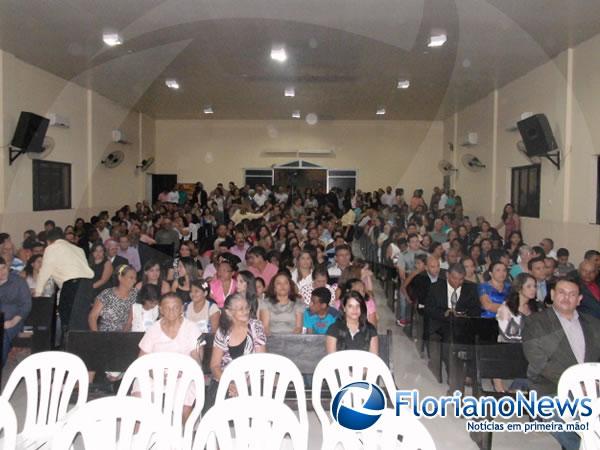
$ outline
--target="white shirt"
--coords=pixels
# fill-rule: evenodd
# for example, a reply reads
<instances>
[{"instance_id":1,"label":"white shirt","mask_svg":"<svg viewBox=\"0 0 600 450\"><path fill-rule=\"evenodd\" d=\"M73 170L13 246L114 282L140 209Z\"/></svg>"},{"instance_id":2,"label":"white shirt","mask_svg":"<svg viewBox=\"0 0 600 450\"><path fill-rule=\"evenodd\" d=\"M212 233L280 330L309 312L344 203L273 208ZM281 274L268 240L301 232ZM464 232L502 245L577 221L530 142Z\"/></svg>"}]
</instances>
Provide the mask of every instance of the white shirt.
<instances>
[{"instance_id":1,"label":"white shirt","mask_svg":"<svg viewBox=\"0 0 600 450\"><path fill-rule=\"evenodd\" d=\"M385 193L381 195L380 200L381 198L381 203L390 207L392 207L395 203L395 196L393 193L387 194L389 193Z\"/></svg>"},{"instance_id":2,"label":"white shirt","mask_svg":"<svg viewBox=\"0 0 600 450\"><path fill-rule=\"evenodd\" d=\"M447 198L447 194L443 193L442 193L440 197L440 199L438 203L438 208L439 210L443 210L446 206L448 197Z\"/></svg>"},{"instance_id":3,"label":"white shirt","mask_svg":"<svg viewBox=\"0 0 600 450\"><path fill-rule=\"evenodd\" d=\"M267 194L263 192L263 194L260 194L256 193L253 198L254 202L261 208L268 199L268 195Z\"/></svg>"},{"instance_id":4,"label":"white shirt","mask_svg":"<svg viewBox=\"0 0 600 450\"><path fill-rule=\"evenodd\" d=\"M179 193L176 191L172 191L168 193L167 197L167 201L171 203L179 203Z\"/></svg>"},{"instance_id":5,"label":"white shirt","mask_svg":"<svg viewBox=\"0 0 600 450\"><path fill-rule=\"evenodd\" d=\"M274 194L275 197L278 203L286 203L288 199L288 194L284 192L285 193L278 193Z\"/></svg>"},{"instance_id":6,"label":"white shirt","mask_svg":"<svg viewBox=\"0 0 600 450\"><path fill-rule=\"evenodd\" d=\"M74 245L63 239L58 239L47 247L44 252L41 269L39 273L35 292L36 296L41 296L47 281L51 277L61 289L64 282L69 280L83 278L90 279L94 277L94 273L88 264L83 249Z\"/></svg>"},{"instance_id":7,"label":"white shirt","mask_svg":"<svg viewBox=\"0 0 600 450\"><path fill-rule=\"evenodd\" d=\"M458 288L455 290L447 281L447 301L448 309L452 309L452 304L451 300L453 292L456 291L457 299L457 304L460 297L462 288L462 285Z\"/></svg>"},{"instance_id":8,"label":"white shirt","mask_svg":"<svg viewBox=\"0 0 600 450\"><path fill-rule=\"evenodd\" d=\"M110 239L110 231L106 227L101 230L97 229L99 236L102 242L104 242L109 239Z\"/></svg>"}]
</instances>

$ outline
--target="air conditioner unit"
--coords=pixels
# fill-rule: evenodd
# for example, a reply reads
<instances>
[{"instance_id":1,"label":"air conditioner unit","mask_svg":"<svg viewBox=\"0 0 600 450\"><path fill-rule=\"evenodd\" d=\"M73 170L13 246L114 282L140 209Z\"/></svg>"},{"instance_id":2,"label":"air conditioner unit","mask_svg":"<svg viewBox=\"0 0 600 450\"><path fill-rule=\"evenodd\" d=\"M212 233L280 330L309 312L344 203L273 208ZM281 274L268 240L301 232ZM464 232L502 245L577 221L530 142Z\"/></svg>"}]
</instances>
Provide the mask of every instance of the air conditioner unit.
<instances>
[{"instance_id":1,"label":"air conditioner unit","mask_svg":"<svg viewBox=\"0 0 600 450\"><path fill-rule=\"evenodd\" d=\"M70 122L68 117L66 117L59 115L55 113L50 113L46 116L49 120L49 126L63 128L70 128Z\"/></svg>"},{"instance_id":2,"label":"air conditioner unit","mask_svg":"<svg viewBox=\"0 0 600 450\"><path fill-rule=\"evenodd\" d=\"M121 130L117 129L116 129L112 131L112 140L114 143L125 144L130 144L130 142L126 140L126 138L124 134Z\"/></svg>"}]
</instances>

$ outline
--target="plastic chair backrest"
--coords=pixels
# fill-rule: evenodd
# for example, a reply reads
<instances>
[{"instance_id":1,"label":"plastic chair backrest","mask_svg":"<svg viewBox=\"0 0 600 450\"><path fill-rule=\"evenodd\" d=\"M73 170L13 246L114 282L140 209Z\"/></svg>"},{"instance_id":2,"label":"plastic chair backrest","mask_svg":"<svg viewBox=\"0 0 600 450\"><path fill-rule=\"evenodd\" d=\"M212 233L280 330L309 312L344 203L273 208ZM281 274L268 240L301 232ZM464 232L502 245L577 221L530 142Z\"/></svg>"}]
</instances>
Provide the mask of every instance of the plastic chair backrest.
<instances>
[{"instance_id":1,"label":"plastic chair backrest","mask_svg":"<svg viewBox=\"0 0 600 450\"><path fill-rule=\"evenodd\" d=\"M351 382L364 381L383 386L387 392L388 401L394 401L396 393L396 387L390 370L379 356L369 352L357 350L346 350L329 354L322 359L315 369L312 382L312 405L321 423L324 434L331 423L328 410L327 413L322 404L322 388L327 384L333 398L340 389ZM343 404L349 404L353 406L364 403L366 399L353 394L344 397Z\"/></svg>"},{"instance_id":2,"label":"plastic chair backrest","mask_svg":"<svg viewBox=\"0 0 600 450\"><path fill-rule=\"evenodd\" d=\"M204 406L205 392L204 374L199 364L190 356L174 353L159 352L144 355L133 362L126 371L121 382L117 396L127 396L135 382L141 398L150 403L170 421L174 437L189 439L187 443L191 444L191 434ZM184 404L189 389L192 389L195 399L194 405L185 425L185 434L182 425L182 417Z\"/></svg>"},{"instance_id":3,"label":"plastic chair backrest","mask_svg":"<svg viewBox=\"0 0 600 450\"><path fill-rule=\"evenodd\" d=\"M295 391L298 407L299 422L308 429L308 423L305 388L302 375L296 365L289 359L280 355L268 353L256 353L242 356L232 361L224 370L219 383L216 398L217 402L224 400L227 396L227 392L230 384L234 384L240 397L260 397L271 398L283 403L290 383Z\"/></svg>"},{"instance_id":4,"label":"plastic chair backrest","mask_svg":"<svg viewBox=\"0 0 600 450\"><path fill-rule=\"evenodd\" d=\"M589 429L582 432L581 450L595 450L600 448L600 397L592 403L592 414L587 418L583 418L581 421L589 423Z\"/></svg>"},{"instance_id":5,"label":"plastic chair backrest","mask_svg":"<svg viewBox=\"0 0 600 450\"><path fill-rule=\"evenodd\" d=\"M584 397L588 397L594 399L600 397L600 363L584 363L572 366L565 370L559 379L557 396L562 400L573 399ZM562 417L565 422L575 421L578 418L566 412Z\"/></svg>"},{"instance_id":6,"label":"plastic chair backrest","mask_svg":"<svg viewBox=\"0 0 600 450\"><path fill-rule=\"evenodd\" d=\"M80 358L70 353L54 351L49 351L30 355L19 364L11 374L4 388L2 395L7 401L11 398L21 381L25 381L27 403L25 421L20 437L35 436L40 437L47 433L51 434L55 425L65 419L71 398L76 384L78 385L77 399L74 408L78 408L85 404L87 400L89 381L87 368Z\"/></svg>"},{"instance_id":7,"label":"plastic chair backrest","mask_svg":"<svg viewBox=\"0 0 600 450\"><path fill-rule=\"evenodd\" d=\"M80 435L83 449L90 450L99 450L112 449L116 450L153 448L159 450L165 450L169 448L171 439L171 429L166 418L154 408L149 408L147 401L133 397L106 397L91 401L70 415L65 424L58 432L52 442L52 450L70 450L76 438Z\"/></svg>"},{"instance_id":8,"label":"plastic chair backrest","mask_svg":"<svg viewBox=\"0 0 600 450\"><path fill-rule=\"evenodd\" d=\"M0 441L0 447L8 450L16 448L17 420L15 413L10 403L5 399L0 397L0 432L3 433L3 437Z\"/></svg>"},{"instance_id":9,"label":"plastic chair backrest","mask_svg":"<svg viewBox=\"0 0 600 450\"><path fill-rule=\"evenodd\" d=\"M205 414L198 428L192 450L242 450L280 450L285 437L289 436L292 448L296 450L307 450L308 432L288 406L278 400L262 397L249 397L245 396L227 399L217 403Z\"/></svg>"}]
</instances>

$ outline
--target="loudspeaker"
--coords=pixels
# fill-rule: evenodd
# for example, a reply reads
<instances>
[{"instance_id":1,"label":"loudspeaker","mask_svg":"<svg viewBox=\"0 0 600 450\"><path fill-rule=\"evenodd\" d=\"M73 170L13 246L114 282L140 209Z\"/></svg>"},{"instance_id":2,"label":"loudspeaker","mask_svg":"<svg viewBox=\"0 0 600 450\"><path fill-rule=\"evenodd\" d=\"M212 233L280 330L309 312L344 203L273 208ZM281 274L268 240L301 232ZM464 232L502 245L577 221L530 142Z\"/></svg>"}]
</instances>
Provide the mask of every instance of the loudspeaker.
<instances>
[{"instance_id":1,"label":"loudspeaker","mask_svg":"<svg viewBox=\"0 0 600 450\"><path fill-rule=\"evenodd\" d=\"M558 148L558 147L547 118L544 114L537 114L520 121L516 123L521 135L528 156L537 156L544 155Z\"/></svg>"},{"instance_id":2,"label":"loudspeaker","mask_svg":"<svg viewBox=\"0 0 600 450\"><path fill-rule=\"evenodd\" d=\"M44 151L43 147L43 143L49 124L49 120L43 117L30 112L21 112L13 138L10 145L26 152L35 153L40 153Z\"/></svg>"}]
</instances>

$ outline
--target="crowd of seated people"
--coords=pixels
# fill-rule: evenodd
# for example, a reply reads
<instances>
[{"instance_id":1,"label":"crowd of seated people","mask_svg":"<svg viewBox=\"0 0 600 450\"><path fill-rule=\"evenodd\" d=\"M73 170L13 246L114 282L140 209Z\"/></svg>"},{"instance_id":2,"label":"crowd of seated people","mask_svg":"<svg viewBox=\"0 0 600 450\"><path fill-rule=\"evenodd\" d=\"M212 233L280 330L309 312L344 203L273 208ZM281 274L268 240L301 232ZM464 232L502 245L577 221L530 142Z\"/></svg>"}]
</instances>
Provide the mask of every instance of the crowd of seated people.
<instances>
[{"instance_id":1,"label":"crowd of seated people","mask_svg":"<svg viewBox=\"0 0 600 450\"><path fill-rule=\"evenodd\" d=\"M197 326L199 333L216 333L211 365L217 381L227 361L247 352L264 350L270 335L280 333L304 333L325 334L327 352L353 347L376 352L378 313L374 297L375 276L392 276L380 267L392 267L400 282L395 307L396 324L404 328L411 322L413 307L429 316L428 331L444 333L444 322L453 313L498 320L500 342L520 342L530 316L556 308L555 291L561 280L576 280L581 297L576 311L600 319L600 252L590 249L576 268L569 260L568 248L554 249L553 239L545 238L537 245L524 244L519 217L510 203L504 207L496 228L482 216L473 222L463 214L462 199L452 190L434 188L429 203L418 189L406 200L402 189L388 187L374 192L310 189L292 195L283 187L271 190L265 185L238 187L231 181L226 189L221 183L210 193L198 182L192 194L179 187L161 194L154 204L142 202L119 209L113 216L103 210L87 221L81 218L61 229L49 219L40 233L27 229L19 246L17 237L0 234L0 254L11 283L22 282L21 300L8 299L1 288L7 277L0 278L0 300L5 319L4 354L25 320L31 296L51 296L59 288L61 330L78 329L150 332L163 319L163 299L179 298L183 317ZM377 249L375 260L365 261L353 257L352 242L357 235L370 240ZM166 337L173 335L174 328L162 331Z\"/></svg>"}]
</instances>

